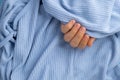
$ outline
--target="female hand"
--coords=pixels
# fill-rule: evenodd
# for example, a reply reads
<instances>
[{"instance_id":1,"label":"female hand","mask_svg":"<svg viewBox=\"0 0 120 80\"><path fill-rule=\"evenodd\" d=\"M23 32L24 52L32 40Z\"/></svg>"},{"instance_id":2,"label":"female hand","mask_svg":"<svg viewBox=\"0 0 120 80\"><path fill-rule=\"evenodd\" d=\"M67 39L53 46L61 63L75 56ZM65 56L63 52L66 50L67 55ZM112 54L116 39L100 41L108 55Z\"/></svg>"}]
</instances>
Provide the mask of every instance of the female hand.
<instances>
[{"instance_id":1,"label":"female hand","mask_svg":"<svg viewBox=\"0 0 120 80\"><path fill-rule=\"evenodd\" d=\"M95 38L91 37L87 34L86 33L86 28L82 26L78 23L75 22L75 20L71 20L71 21L64 25L63 23L61 26L61 30L63 34L64 32L64 40L70 44L73 48L76 48L77 47L82 49L86 47L86 46L90 46L88 47L92 46L92 45L95 40Z\"/></svg>"}]
</instances>

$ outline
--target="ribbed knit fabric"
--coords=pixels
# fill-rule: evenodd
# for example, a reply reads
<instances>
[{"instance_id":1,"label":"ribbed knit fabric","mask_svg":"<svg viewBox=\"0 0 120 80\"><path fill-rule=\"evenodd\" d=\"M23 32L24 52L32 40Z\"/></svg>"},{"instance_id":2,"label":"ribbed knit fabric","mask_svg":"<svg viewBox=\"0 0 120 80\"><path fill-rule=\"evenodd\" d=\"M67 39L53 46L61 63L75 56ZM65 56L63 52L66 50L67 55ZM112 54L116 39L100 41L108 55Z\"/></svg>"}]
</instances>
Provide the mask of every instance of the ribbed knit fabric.
<instances>
[{"instance_id":1,"label":"ribbed knit fabric","mask_svg":"<svg viewBox=\"0 0 120 80\"><path fill-rule=\"evenodd\" d=\"M44 0L42 5L41 0L4 0L1 7L0 12L0 80L120 80L120 50L119 52L120 46L120 0ZM60 30L60 26L61 22L65 23L72 19L75 19L87 28L87 33L93 37L97 38L95 42L92 47L88 47L83 50L77 48L75 49L69 46L70 45L63 40L63 35Z\"/></svg>"},{"instance_id":2,"label":"ribbed knit fabric","mask_svg":"<svg viewBox=\"0 0 120 80\"><path fill-rule=\"evenodd\" d=\"M1 2L1 0L0 0L0 4Z\"/></svg>"}]
</instances>

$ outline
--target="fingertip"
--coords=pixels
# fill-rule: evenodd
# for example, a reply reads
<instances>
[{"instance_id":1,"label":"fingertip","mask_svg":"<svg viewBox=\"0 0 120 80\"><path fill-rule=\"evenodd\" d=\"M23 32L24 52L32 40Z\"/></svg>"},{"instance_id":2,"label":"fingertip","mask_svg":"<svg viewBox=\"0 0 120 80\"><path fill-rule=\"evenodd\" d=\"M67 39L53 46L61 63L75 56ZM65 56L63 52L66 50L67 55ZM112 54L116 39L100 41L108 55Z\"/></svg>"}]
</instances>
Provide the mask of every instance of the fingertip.
<instances>
[{"instance_id":1,"label":"fingertip","mask_svg":"<svg viewBox=\"0 0 120 80\"><path fill-rule=\"evenodd\" d=\"M73 25L77 22L75 20L71 20L66 24L69 25Z\"/></svg>"},{"instance_id":2,"label":"fingertip","mask_svg":"<svg viewBox=\"0 0 120 80\"><path fill-rule=\"evenodd\" d=\"M87 44L90 38L90 36L86 34L85 34L83 38L84 41L87 41Z\"/></svg>"},{"instance_id":3,"label":"fingertip","mask_svg":"<svg viewBox=\"0 0 120 80\"><path fill-rule=\"evenodd\" d=\"M86 30L86 28L81 26L79 30L81 33L85 34Z\"/></svg>"},{"instance_id":4,"label":"fingertip","mask_svg":"<svg viewBox=\"0 0 120 80\"><path fill-rule=\"evenodd\" d=\"M72 22L73 24L77 21L74 20L69 21Z\"/></svg>"},{"instance_id":5,"label":"fingertip","mask_svg":"<svg viewBox=\"0 0 120 80\"><path fill-rule=\"evenodd\" d=\"M80 24L78 23L76 23L75 26L78 30L80 28Z\"/></svg>"},{"instance_id":6,"label":"fingertip","mask_svg":"<svg viewBox=\"0 0 120 80\"><path fill-rule=\"evenodd\" d=\"M85 27L81 27L82 29L82 30L86 31L86 28Z\"/></svg>"},{"instance_id":7,"label":"fingertip","mask_svg":"<svg viewBox=\"0 0 120 80\"><path fill-rule=\"evenodd\" d=\"M66 31L64 27L65 27L64 24L61 24L61 31L63 34L67 32Z\"/></svg>"},{"instance_id":8,"label":"fingertip","mask_svg":"<svg viewBox=\"0 0 120 80\"><path fill-rule=\"evenodd\" d=\"M72 37L68 34L65 34L64 37L65 42L70 42L71 38Z\"/></svg>"},{"instance_id":9,"label":"fingertip","mask_svg":"<svg viewBox=\"0 0 120 80\"><path fill-rule=\"evenodd\" d=\"M87 34L85 34L85 39L89 39L91 37Z\"/></svg>"},{"instance_id":10,"label":"fingertip","mask_svg":"<svg viewBox=\"0 0 120 80\"><path fill-rule=\"evenodd\" d=\"M91 47L93 44L95 40L95 38L90 38L87 45L89 46L87 47Z\"/></svg>"},{"instance_id":11,"label":"fingertip","mask_svg":"<svg viewBox=\"0 0 120 80\"><path fill-rule=\"evenodd\" d=\"M92 46L92 44L88 42L87 46L88 44L88 47L90 47Z\"/></svg>"}]
</instances>

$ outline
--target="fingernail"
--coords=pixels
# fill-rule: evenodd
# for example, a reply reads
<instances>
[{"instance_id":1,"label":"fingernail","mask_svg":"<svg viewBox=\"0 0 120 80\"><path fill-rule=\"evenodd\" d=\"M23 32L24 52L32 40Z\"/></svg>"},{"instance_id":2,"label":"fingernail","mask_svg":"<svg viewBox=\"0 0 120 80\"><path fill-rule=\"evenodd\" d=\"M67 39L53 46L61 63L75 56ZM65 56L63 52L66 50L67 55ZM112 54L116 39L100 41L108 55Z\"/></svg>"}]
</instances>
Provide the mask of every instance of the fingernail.
<instances>
[{"instance_id":1,"label":"fingernail","mask_svg":"<svg viewBox=\"0 0 120 80\"><path fill-rule=\"evenodd\" d=\"M75 23L75 20L71 20L72 23Z\"/></svg>"},{"instance_id":2,"label":"fingernail","mask_svg":"<svg viewBox=\"0 0 120 80\"><path fill-rule=\"evenodd\" d=\"M84 30L86 30L86 28L84 27L81 28Z\"/></svg>"},{"instance_id":3,"label":"fingernail","mask_svg":"<svg viewBox=\"0 0 120 80\"><path fill-rule=\"evenodd\" d=\"M76 23L76 27L79 28L80 28L80 24L78 23Z\"/></svg>"},{"instance_id":4,"label":"fingernail","mask_svg":"<svg viewBox=\"0 0 120 80\"><path fill-rule=\"evenodd\" d=\"M80 30L82 31L86 31L86 28L85 27L81 27Z\"/></svg>"},{"instance_id":5,"label":"fingernail","mask_svg":"<svg viewBox=\"0 0 120 80\"><path fill-rule=\"evenodd\" d=\"M88 39L89 37L88 33L87 35L86 33L85 38Z\"/></svg>"}]
</instances>

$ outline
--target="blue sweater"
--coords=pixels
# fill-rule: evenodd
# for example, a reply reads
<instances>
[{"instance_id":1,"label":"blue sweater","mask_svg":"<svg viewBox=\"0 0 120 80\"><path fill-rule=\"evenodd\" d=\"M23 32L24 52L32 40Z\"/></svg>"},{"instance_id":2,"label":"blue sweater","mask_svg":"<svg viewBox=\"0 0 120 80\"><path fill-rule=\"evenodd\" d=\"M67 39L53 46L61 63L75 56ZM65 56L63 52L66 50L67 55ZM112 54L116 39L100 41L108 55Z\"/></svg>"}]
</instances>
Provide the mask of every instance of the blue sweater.
<instances>
[{"instance_id":1,"label":"blue sweater","mask_svg":"<svg viewBox=\"0 0 120 80\"><path fill-rule=\"evenodd\" d=\"M120 24L120 0L42 0L43 2L42 4L40 0L4 0L1 7L0 12L0 80L120 80ZM63 40L63 35L60 30L60 24L67 22L72 19L74 19L78 22L85 26L87 30L87 34L96 38L97 38L95 42L92 47L88 47L83 50L77 48L73 48L69 46L70 45Z\"/></svg>"}]
</instances>

